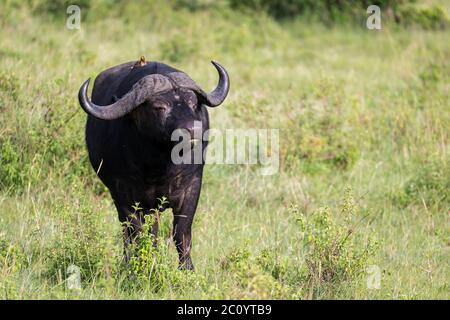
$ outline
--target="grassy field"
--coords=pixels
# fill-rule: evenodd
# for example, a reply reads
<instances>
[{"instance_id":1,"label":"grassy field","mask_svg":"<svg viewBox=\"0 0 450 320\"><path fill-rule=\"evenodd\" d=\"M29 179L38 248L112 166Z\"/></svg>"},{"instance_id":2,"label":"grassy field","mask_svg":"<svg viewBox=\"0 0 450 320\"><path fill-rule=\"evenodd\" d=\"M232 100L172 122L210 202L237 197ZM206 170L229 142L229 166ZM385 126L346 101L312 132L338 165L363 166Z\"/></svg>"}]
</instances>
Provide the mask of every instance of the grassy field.
<instances>
[{"instance_id":1,"label":"grassy field","mask_svg":"<svg viewBox=\"0 0 450 320\"><path fill-rule=\"evenodd\" d=\"M161 0L151 4L115 5L93 5L82 12L81 31L65 28L65 6L44 14L38 5L24 6L8 0L0 12L0 299L82 298L87 299L253 298L296 299L449 299L450 127L450 35L448 30L431 30L384 23L382 30L367 30L364 25L337 25L332 27L301 19L279 22L264 14L242 13L226 8L190 11L185 8L176 10ZM229 70L232 87L225 104L209 111L213 128L280 128L280 170L273 176L260 176L257 166L207 165L193 232L193 257L196 273L178 271L176 251L169 238L170 212L162 213L163 225L157 250L144 244L132 267L121 264L122 240L117 214L109 196L88 163L84 139L85 114L79 106L76 97L81 82L111 66L143 56L179 67L207 90L215 85L218 77L209 60L217 60ZM67 289L67 269L72 263L81 269L82 290ZM366 285L375 270L380 270L380 288Z\"/></svg>"}]
</instances>

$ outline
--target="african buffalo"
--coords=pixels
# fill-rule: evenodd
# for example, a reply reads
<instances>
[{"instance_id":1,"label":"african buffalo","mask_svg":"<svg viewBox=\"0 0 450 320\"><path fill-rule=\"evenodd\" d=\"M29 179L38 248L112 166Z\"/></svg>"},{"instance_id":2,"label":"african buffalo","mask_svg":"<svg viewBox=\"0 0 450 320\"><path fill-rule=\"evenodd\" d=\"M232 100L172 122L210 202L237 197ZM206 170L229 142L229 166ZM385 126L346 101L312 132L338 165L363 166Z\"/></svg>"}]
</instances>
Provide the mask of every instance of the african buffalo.
<instances>
[{"instance_id":1,"label":"african buffalo","mask_svg":"<svg viewBox=\"0 0 450 320\"><path fill-rule=\"evenodd\" d=\"M171 151L175 143L171 138L172 132L177 129L185 129L193 137L203 133L210 128L207 107L216 107L224 101L229 91L229 77L226 70L218 63L212 62L219 74L218 86L211 93L206 93L186 74L168 65L158 62L146 62L143 57L138 61L125 63L105 70L96 77L92 93L92 103L88 97L87 92L90 79L86 80L80 88L78 96L80 105L88 115L86 127L86 140L90 161L94 170L109 190L119 215L119 219L124 225L125 257L129 259L128 245L135 240L136 234L141 230L144 216L157 207L159 198L165 196L174 214L172 235L179 255L180 269L194 269L190 255L191 245L191 228L201 189L204 160L196 164L174 164L171 158ZM200 146L203 153L208 142L192 138L191 143ZM132 207L137 201L142 209L136 213ZM152 233L156 234L158 227L157 222L152 228Z\"/></svg>"}]
</instances>

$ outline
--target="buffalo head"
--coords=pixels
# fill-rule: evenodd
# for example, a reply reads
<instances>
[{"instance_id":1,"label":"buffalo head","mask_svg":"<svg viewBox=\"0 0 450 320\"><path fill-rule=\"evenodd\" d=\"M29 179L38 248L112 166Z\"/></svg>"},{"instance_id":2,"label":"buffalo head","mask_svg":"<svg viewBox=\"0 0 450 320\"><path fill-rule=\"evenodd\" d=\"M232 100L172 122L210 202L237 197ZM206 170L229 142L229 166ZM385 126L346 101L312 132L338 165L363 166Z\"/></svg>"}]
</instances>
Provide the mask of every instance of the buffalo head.
<instances>
[{"instance_id":1,"label":"buffalo head","mask_svg":"<svg viewBox=\"0 0 450 320\"><path fill-rule=\"evenodd\" d=\"M80 88L78 96L81 107L90 115L100 120L114 120L129 115L141 133L147 136L160 139L165 141L170 140L171 133L177 129L184 129L193 132L195 123L202 120L202 106L216 107L224 101L229 91L229 77L226 70L219 63L212 61L219 74L219 81L217 86L212 92L207 93L198 86L188 75L180 71L175 71L162 74L146 74L146 64L135 65L119 86L112 104L99 106L89 100L87 92L90 79L86 80Z\"/></svg>"}]
</instances>

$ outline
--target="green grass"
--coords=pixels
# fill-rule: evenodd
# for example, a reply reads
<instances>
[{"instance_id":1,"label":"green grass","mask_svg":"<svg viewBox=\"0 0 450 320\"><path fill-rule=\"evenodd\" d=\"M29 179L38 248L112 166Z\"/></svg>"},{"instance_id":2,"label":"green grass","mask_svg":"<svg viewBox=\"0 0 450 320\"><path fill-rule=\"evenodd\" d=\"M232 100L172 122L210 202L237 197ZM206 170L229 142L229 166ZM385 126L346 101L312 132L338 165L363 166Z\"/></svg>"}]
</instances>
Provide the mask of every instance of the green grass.
<instances>
[{"instance_id":1,"label":"green grass","mask_svg":"<svg viewBox=\"0 0 450 320\"><path fill-rule=\"evenodd\" d=\"M173 9L162 1L148 5L108 6L92 4L78 31L65 29L64 10L50 16L40 14L39 7L22 6L10 0L0 14L0 297L4 299L48 298L153 299L186 298L384 299L449 298L449 249L450 171L449 140L450 36L447 30L425 30L412 26L407 29L386 23L380 31L368 31L364 25L326 27L299 19L277 22L263 14L240 13L224 7L193 11ZM163 214L164 229L158 250L144 245L140 267L134 271L121 264L122 240L117 214L109 196L88 163L84 140L85 113L79 107L76 96L81 82L114 65L142 56L174 65L191 75L206 90L215 86L217 74L208 61L217 60L229 70L232 86L224 106L210 110L212 128L280 128L280 173L261 177L254 166L207 165L201 197L194 224L192 252L196 273L178 272L175 248L167 238L171 214ZM72 291L65 288L66 268L72 262L82 269L82 291ZM367 289L365 266L374 264L382 270L380 289ZM351 236L337 255L333 250L336 240L343 240L350 229ZM155 256L159 266L149 271L153 260ZM149 276L144 280L135 271Z\"/></svg>"}]
</instances>

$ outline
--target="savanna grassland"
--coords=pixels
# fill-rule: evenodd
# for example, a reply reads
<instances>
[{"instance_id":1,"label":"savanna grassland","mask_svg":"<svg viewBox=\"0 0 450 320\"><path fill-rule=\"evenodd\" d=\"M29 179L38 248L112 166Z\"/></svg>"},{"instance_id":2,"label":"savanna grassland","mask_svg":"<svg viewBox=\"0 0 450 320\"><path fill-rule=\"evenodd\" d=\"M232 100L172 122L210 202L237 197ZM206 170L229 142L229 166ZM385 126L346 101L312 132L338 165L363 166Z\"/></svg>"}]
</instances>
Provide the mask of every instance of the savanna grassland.
<instances>
[{"instance_id":1,"label":"savanna grassland","mask_svg":"<svg viewBox=\"0 0 450 320\"><path fill-rule=\"evenodd\" d=\"M185 1L154 2L79 1L82 12L81 30L66 29L66 5L59 2L6 0L0 6L0 299L82 298L87 299L253 298L296 299L450 299L449 279L450 141L450 29L397 24L386 17L380 31L365 28L366 11L361 9L362 22L347 21L330 24L306 16L279 20L264 12L221 5L187 6ZM85 114L78 105L77 92L82 82L111 66L143 56L181 68L207 90L214 87L218 76L209 61L214 59L226 67L231 77L231 91L224 105L209 111L213 128L275 128L280 130L280 166L277 175L261 176L257 165L206 165L203 188L194 223L192 256L196 267L195 273L177 270L177 255L170 238L171 212L162 212L158 249L151 246L150 236L143 238L130 265L123 265L121 228L112 200L89 165L84 139ZM68 267L73 264L81 269L81 290L68 290L66 283ZM368 286L374 278L379 269L381 282L378 289ZM441 3L448 12L448 1L433 1Z\"/></svg>"}]
</instances>

